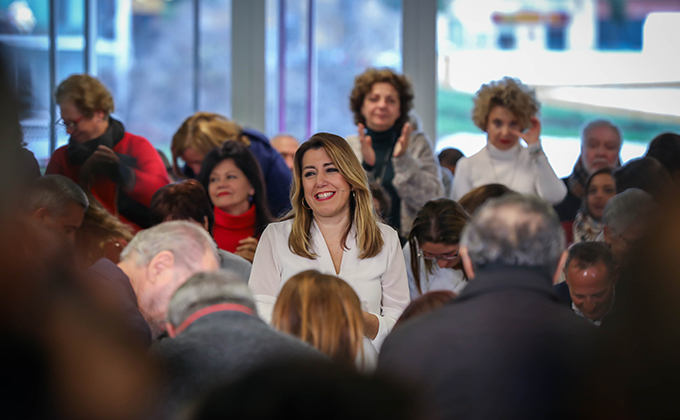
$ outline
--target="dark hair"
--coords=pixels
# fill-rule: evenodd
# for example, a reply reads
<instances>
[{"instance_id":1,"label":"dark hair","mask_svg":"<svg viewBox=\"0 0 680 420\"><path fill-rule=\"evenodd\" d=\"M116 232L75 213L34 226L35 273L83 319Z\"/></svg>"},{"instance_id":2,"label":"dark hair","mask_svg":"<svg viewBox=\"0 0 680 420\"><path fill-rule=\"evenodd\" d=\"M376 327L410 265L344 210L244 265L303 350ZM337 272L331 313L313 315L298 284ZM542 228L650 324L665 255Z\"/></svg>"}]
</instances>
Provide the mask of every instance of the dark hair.
<instances>
[{"instance_id":1,"label":"dark hair","mask_svg":"<svg viewBox=\"0 0 680 420\"><path fill-rule=\"evenodd\" d=\"M350 95L350 109L353 113L355 125L361 123L365 125L366 121L361 112L365 97L370 93L374 84L379 83L387 83L393 86L398 93L400 102L400 115L394 126L400 129L409 119L409 113L413 106L414 93L412 85L409 79L405 76L399 74L388 68L369 68L363 73L357 76L354 81L354 86Z\"/></svg>"},{"instance_id":2,"label":"dark hair","mask_svg":"<svg viewBox=\"0 0 680 420\"><path fill-rule=\"evenodd\" d=\"M266 187L264 181L263 173L257 160L247 146L242 143L232 140L228 140L220 147L214 149L209 152L204 159L197 179L203 186L206 192L208 189L210 176L214 168L223 161L229 159L233 160L234 164L242 171L255 191L253 198L256 213L255 232L255 236L259 237L266 227L273 219L270 213L267 201ZM214 205L211 200L211 205Z\"/></svg>"},{"instance_id":3,"label":"dark hair","mask_svg":"<svg viewBox=\"0 0 680 420\"><path fill-rule=\"evenodd\" d=\"M412 301L410 303L403 312L395 324L393 330L410 320L422 316L443 306L459 295L454 292L449 290L437 290L426 293Z\"/></svg>"},{"instance_id":4,"label":"dark hair","mask_svg":"<svg viewBox=\"0 0 680 420\"><path fill-rule=\"evenodd\" d=\"M459 243L463 229L468 221L469 217L466 211L456 202L445 198L428 201L421 209L414 220L408 239L411 257L411 266L416 287L418 291L422 293L420 274L420 259L418 255L420 244L427 242L450 244L454 245ZM424 261L428 273L432 273L433 265L431 261ZM462 264L460 263L453 269L462 269Z\"/></svg>"},{"instance_id":5,"label":"dark hair","mask_svg":"<svg viewBox=\"0 0 680 420\"><path fill-rule=\"evenodd\" d=\"M672 173L680 170L680 135L674 133L669 132L658 135L650 143L647 152L645 156L657 159L668 171Z\"/></svg>"},{"instance_id":6,"label":"dark hair","mask_svg":"<svg viewBox=\"0 0 680 420\"><path fill-rule=\"evenodd\" d=\"M638 188L650 194L658 203L668 193L672 181L669 173L665 167L658 161L651 157L644 157L631 160L623 166L614 171L613 175L615 179L617 193L620 193L630 188Z\"/></svg>"},{"instance_id":7,"label":"dark hair","mask_svg":"<svg viewBox=\"0 0 680 420\"><path fill-rule=\"evenodd\" d=\"M196 180L190 179L167 185L160 188L153 194L149 210L151 227L164 222L169 216L173 220L193 220L203 225L207 216L208 223L208 230L212 233L214 218L213 208L211 204L210 199L204 187Z\"/></svg>"},{"instance_id":8,"label":"dark hair","mask_svg":"<svg viewBox=\"0 0 680 420\"><path fill-rule=\"evenodd\" d=\"M482 185L470 191L461 197L458 201L461 206L471 215L489 199L500 197L513 191L506 186L502 184L493 183L493 184Z\"/></svg>"},{"instance_id":9,"label":"dark hair","mask_svg":"<svg viewBox=\"0 0 680 420\"><path fill-rule=\"evenodd\" d=\"M464 155L459 149L453 148L448 148L441 151L438 156L439 161L440 165L445 166L455 166L460 159L464 157Z\"/></svg>"},{"instance_id":10,"label":"dark hair","mask_svg":"<svg viewBox=\"0 0 680 420\"><path fill-rule=\"evenodd\" d=\"M569 248L567 258L564 267L565 272L573 261L579 268L583 269L594 266L601 262L605 265L609 278L615 273L617 266L609 246L603 242L586 242L575 243Z\"/></svg>"},{"instance_id":11,"label":"dark hair","mask_svg":"<svg viewBox=\"0 0 680 420\"><path fill-rule=\"evenodd\" d=\"M368 184L371 191L372 197L377 200L380 207L379 212L375 209L377 214L380 219L384 221L386 217L390 214L391 206L391 198L384 188L375 181L372 181Z\"/></svg>"},{"instance_id":12,"label":"dark hair","mask_svg":"<svg viewBox=\"0 0 680 420\"><path fill-rule=\"evenodd\" d=\"M585 184L581 207L579 211L585 214L589 214L590 212L587 202L589 194L588 191L591 185L594 178L599 175L604 174L608 174L613 176L614 169L609 167L601 168L589 175Z\"/></svg>"}]
</instances>

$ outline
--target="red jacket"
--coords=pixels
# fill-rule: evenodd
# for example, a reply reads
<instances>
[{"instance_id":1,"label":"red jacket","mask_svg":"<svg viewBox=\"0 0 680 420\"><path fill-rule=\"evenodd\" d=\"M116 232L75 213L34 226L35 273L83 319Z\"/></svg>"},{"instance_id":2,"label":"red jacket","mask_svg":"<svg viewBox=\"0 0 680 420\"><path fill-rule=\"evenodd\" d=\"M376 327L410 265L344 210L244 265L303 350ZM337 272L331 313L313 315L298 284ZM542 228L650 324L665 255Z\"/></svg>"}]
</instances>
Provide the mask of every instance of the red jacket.
<instances>
[{"instance_id":1,"label":"red jacket","mask_svg":"<svg viewBox=\"0 0 680 420\"><path fill-rule=\"evenodd\" d=\"M157 152L149 141L140 136L125 132L124 137L111 149L115 152L136 158L137 164L133 169L135 173L135 185L133 190L126 194L132 199L147 208L149 207L153 194L161 187L170 183L165 166ZM90 191L105 208L125 222L140 230L140 227L118 214L117 203L118 186L105 176L101 176L96 179L95 184ZM80 182L80 165L70 165L67 156L67 146L65 145L55 150L46 169L46 174L60 174L72 179L76 184Z\"/></svg>"}]
</instances>

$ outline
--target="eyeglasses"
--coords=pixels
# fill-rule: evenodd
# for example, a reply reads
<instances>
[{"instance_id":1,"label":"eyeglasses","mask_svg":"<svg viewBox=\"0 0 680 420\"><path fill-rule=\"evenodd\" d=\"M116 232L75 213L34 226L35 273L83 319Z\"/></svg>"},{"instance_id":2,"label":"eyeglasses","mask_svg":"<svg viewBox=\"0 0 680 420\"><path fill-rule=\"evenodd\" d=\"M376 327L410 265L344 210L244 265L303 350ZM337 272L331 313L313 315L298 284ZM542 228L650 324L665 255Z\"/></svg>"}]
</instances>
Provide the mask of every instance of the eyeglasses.
<instances>
[{"instance_id":1,"label":"eyeglasses","mask_svg":"<svg viewBox=\"0 0 680 420\"><path fill-rule=\"evenodd\" d=\"M68 121L61 118L56 122L56 124L65 128L68 130L77 130L78 128L78 123L86 117L83 115L73 121Z\"/></svg>"},{"instance_id":2,"label":"eyeglasses","mask_svg":"<svg viewBox=\"0 0 680 420\"><path fill-rule=\"evenodd\" d=\"M442 260L447 261L451 261L456 259L459 258L459 254L457 250L456 253L452 255L443 255L437 256L426 254L422 251L418 253L418 256L421 257L426 260L433 261Z\"/></svg>"}]
</instances>

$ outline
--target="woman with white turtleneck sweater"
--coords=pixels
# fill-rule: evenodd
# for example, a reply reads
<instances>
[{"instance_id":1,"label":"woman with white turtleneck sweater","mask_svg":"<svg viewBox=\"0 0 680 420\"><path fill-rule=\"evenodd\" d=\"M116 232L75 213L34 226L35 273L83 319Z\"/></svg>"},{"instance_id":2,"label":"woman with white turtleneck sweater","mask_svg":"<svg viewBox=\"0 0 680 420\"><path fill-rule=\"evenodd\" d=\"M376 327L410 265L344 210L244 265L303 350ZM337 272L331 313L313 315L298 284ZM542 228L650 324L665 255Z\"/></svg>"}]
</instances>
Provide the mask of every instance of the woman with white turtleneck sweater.
<instances>
[{"instance_id":1,"label":"woman with white turtleneck sweater","mask_svg":"<svg viewBox=\"0 0 680 420\"><path fill-rule=\"evenodd\" d=\"M532 90L518 80L507 77L482 86L476 95L473 112L473 120L478 127L487 133L487 144L481 151L470 157L458 162L452 190L452 199L458 200L469 191L480 186L493 183L502 184L519 193L536 195L553 204L561 202L567 191L566 186L556 175L542 149L540 141L541 124L536 115L540 106ZM520 137L526 141L528 147L523 147L519 141Z\"/></svg>"}]
</instances>

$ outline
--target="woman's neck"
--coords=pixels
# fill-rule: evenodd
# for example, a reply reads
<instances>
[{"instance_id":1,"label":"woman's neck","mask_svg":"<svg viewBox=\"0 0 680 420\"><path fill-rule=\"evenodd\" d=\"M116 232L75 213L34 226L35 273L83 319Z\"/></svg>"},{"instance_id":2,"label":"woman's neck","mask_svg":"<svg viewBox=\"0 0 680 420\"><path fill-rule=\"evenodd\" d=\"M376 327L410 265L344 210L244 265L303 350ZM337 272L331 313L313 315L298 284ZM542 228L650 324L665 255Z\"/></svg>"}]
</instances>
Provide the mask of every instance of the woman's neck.
<instances>
[{"instance_id":1,"label":"woman's neck","mask_svg":"<svg viewBox=\"0 0 680 420\"><path fill-rule=\"evenodd\" d=\"M335 216L327 217L320 217L315 215L314 219L319 229L325 238L332 237L339 237L343 235L349 223L349 211Z\"/></svg>"},{"instance_id":2,"label":"woman's neck","mask_svg":"<svg viewBox=\"0 0 680 420\"><path fill-rule=\"evenodd\" d=\"M247 201L240 203L227 207L219 208L224 212L232 216L239 216L244 214L250 210L251 204Z\"/></svg>"}]
</instances>

